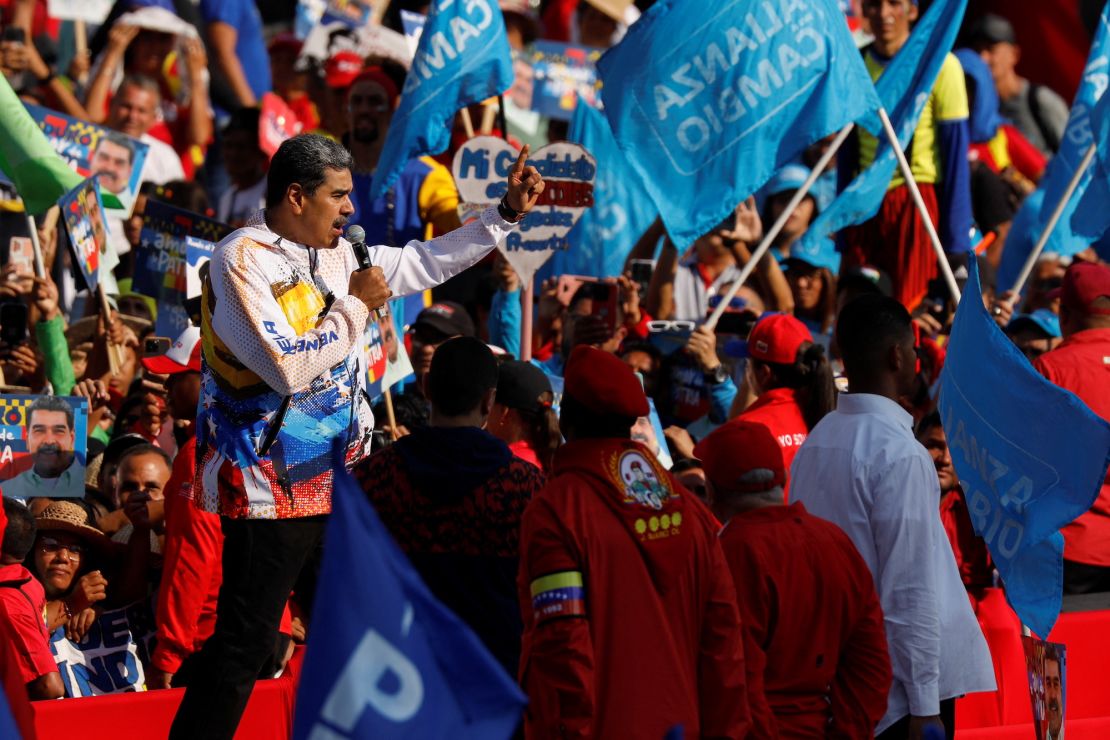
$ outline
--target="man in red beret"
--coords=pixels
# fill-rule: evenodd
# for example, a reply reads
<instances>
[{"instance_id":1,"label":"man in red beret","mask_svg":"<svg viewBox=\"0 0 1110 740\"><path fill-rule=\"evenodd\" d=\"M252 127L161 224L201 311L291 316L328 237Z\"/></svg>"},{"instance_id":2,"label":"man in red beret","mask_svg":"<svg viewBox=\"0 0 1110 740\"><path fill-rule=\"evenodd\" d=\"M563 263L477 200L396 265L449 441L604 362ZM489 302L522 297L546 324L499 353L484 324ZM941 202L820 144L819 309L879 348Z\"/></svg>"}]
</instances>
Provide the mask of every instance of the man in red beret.
<instances>
[{"instance_id":1,"label":"man in red beret","mask_svg":"<svg viewBox=\"0 0 1110 740\"><path fill-rule=\"evenodd\" d=\"M1060 324L1063 341L1057 348L1040 356L1034 364L1035 368L1051 382L1076 394L1100 417L1110 421L1110 269L1100 264L1075 262L1067 270L1061 287L1050 296L1060 298ZM1110 478L1108 476L1094 505L1089 511L1061 530L1065 538L1064 561L1064 593L1085 593L1110 591Z\"/></svg>"},{"instance_id":2,"label":"man in red beret","mask_svg":"<svg viewBox=\"0 0 1110 740\"><path fill-rule=\"evenodd\" d=\"M773 715L764 728L757 722L752 737L871 737L885 710L892 677L882 614L871 573L850 539L836 525L809 514L801 503L783 505L786 476L784 453L769 428L756 422L735 421L709 434L694 451L704 464L710 506L725 525L719 539L735 584L745 635L745 657L750 674L758 675L748 688L755 717L764 697Z\"/></svg>"},{"instance_id":3,"label":"man in red beret","mask_svg":"<svg viewBox=\"0 0 1110 740\"><path fill-rule=\"evenodd\" d=\"M530 699L524 727L529 738L661 738L677 728L687 737L745 737L750 727L739 616L734 589L716 537L718 524L702 503L673 480L644 446L629 439L634 420L648 413L648 402L633 372L615 355L583 345L575 348L566 366L560 425L567 442L556 454L548 483L526 508L522 526L519 588L525 627L522 649L521 682Z\"/></svg>"}]
</instances>

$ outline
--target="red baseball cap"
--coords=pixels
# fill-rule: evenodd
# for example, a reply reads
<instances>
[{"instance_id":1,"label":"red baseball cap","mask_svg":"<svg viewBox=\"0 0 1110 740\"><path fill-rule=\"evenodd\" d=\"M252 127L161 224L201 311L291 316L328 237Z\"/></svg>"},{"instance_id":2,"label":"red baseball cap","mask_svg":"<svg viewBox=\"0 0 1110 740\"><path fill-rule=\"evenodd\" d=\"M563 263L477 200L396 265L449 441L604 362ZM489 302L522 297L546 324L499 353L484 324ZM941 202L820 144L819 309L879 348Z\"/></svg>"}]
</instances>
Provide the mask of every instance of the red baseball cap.
<instances>
[{"instance_id":1,"label":"red baseball cap","mask_svg":"<svg viewBox=\"0 0 1110 740\"><path fill-rule=\"evenodd\" d=\"M364 59L356 52L347 50L338 52L329 58L324 65L325 81L330 88L344 88L349 87L362 71L365 65Z\"/></svg>"},{"instance_id":2,"label":"red baseball cap","mask_svg":"<svg viewBox=\"0 0 1110 740\"><path fill-rule=\"evenodd\" d=\"M1048 293L1049 298L1060 298L1061 302L1072 309L1088 315L1110 315L1110 308L1096 308L1091 305L1098 299L1104 297L1110 299L1110 269L1103 265L1089 262L1076 261L1071 264L1067 270L1061 287Z\"/></svg>"},{"instance_id":3,"label":"red baseball cap","mask_svg":"<svg viewBox=\"0 0 1110 740\"><path fill-rule=\"evenodd\" d=\"M586 345L579 345L572 351L565 368L564 385L564 394L571 397L596 413L631 418L637 418L649 415L649 406L641 384L629 366L615 355Z\"/></svg>"},{"instance_id":4,"label":"red baseball cap","mask_svg":"<svg viewBox=\"0 0 1110 740\"><path fill-rule=\"evenodd\" d=\"M753 422L734 420L718 428L703 439L694 449L695 456L702 461L706 477L715 488L726 491L754 493L768 491L785 485L786 473L782 449L767 426ZM772 480L750 483L739 483L743 476L757 469L771 470L773 476Z\"/></svg>"},{"instance_id":5,"label":"red baseball cap","mask_svg":"<svg viewBox=\"0 0 1110 740\"><path fill-rule=\"evenodd\" d=\"M805 342L813 343L813 336L803 323L791 315L782 313L771 313L763 316L754 326L747 341L745 356L768 363L792 365L796 362L798 350Z\"/></svg>"},{"instance_id":6,"label":"red baseball cap","mask_svg":"<svg viewBox=\"0 0 1110 740\"><path fill-rule=\"evenodd\" d=\"M142 362L144 368L153 373L164 375L170 375L188 371L201 372L201 361L200 356L201 350L200 329L190 325L178 337L173 340L169 349L165 354L152 357L143 357Z\"/></svg>"}]
</instances>

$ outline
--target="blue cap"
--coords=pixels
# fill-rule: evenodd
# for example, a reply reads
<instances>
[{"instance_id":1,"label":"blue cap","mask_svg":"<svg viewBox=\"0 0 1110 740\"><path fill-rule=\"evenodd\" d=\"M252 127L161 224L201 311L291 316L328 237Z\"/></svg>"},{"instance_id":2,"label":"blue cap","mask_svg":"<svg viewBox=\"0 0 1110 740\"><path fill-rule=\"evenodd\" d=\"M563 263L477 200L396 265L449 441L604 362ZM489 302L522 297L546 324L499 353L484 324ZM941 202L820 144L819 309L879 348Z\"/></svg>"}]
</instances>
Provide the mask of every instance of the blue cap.
<instances>
[{"instance_id":1,"label":"blue cap","mask_svg":"<svg viewBox=\"0 0 1110 740\"><path fill-rule=\"evenodd\" d=\"M1059 317L1049 309L1038 309L1031 313L1015 315L1005 329L1010 333L1020 330L1022 322L1030 322L1049 336L1053 338L1058 338L1062 336Z\"/></svg>"},{"instance_id":2,"label":"blue cap","mask_svg":"<svg viewBox=\"0 0 1110 740\"><path fill-rule=\"evenodd\" d=\"M789 270L792 262L804 263L812 267L828 269L834 276L839 272L841 256L832 240L827 238L817 239L810 239L802 237L791 246L789 257L784 261L783 266Z\"/></svg>"},{"instance_id":3,"label":"blue cap","mask_svg":"<svg viewBox=\"0 0 1110 740\"><path fill-rule=\"evenodd\" d=\"M811 172L809 168L799 164L788 164L778 170L764 188L763 192L766 197L771 197L784 192L800 189Z\"/></svg>"}]
</instances>

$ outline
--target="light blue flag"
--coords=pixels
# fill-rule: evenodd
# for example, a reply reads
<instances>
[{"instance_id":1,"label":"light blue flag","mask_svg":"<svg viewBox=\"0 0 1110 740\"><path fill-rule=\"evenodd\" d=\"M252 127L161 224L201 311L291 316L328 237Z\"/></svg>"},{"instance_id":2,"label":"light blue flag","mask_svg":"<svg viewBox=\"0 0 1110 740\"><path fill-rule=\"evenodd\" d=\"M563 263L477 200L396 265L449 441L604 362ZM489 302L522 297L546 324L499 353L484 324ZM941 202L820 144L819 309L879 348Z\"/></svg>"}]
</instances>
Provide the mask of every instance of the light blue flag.
<instances>
[{"instance_id":1,"label":"light blue flag","mask_svg":"<svg viewBox=\"0 0 1110 740\"><path fill-rule=\"evenodd\" d=\"M680 251L732 213L735 205L756 191L776 170L799 155L810 143L866 117L873 132L879 100L843 17L834 0L660 0L631 27L623 41L599 59L605 110L618 144L658 208L670 235Z\"/></svg>"},{"instance_id":2,"label":"light blue flag","mask_svg":"<svg viewBox=\"0 0 1110 740\"><path fill-rule=\"evenodd\" d=\"M526 697L469 628L433 597L379 519L364 494L344 468L344 452L337 444L333 455L335 471L332 514L329 519L313 624L297 698L293 737L297 740L336 740L408 738L435 738L469 740L504 740L510 737L520 720Z\"/></svg>"},{"instance_id":3,"label":"light blue flag","mask_svg":"<svg viewBox=\"0 0 1110 740\"><path fill-rule=\"evenodd\" d=\"M1090 114L1090 126L1096 146L1096 157L1090 166L1088 186L1079 198L1071 218L1071 226L1075 234L1084 237L1084 242L1099 240L1110 228L1110 180L1110 95L1103 94L1099 97ZM1105 88L1108 71L1106 59L1101 62L1099 73L1102 75Z\"/></svg>"},{"instance_id":4,"label":"light blue flag","mask_svg":"<svg viewBox=\"0 0 1110 740\"><path fill-rule=\"evenodd\" d=\"M498 4L492 0L437 0L432 5L412 64L407 76L398 108L392 118L380 161L372 181L370 200L382 197L411 158L444 152L450 143L450 122L457 111L468 105L502 93L512 85L514 77L504 21Z\"/></svg>"},{"instance_id":5,"label":"light blue flag","mask_svg":"<svg viewBox=\"0 0 1110 740\"><path fill-rule=\"evenodd\" d=\"M658 215L658 211L617 145L604 115L579 99L570 124L568 140L583 145L597 160L597 180L594 187L594 205L588 209L568 235L569 249L558 251L548 263L551 275L574 274L603 278L620 275L625 259L641 234L647 230Z\"/></svg>"},{"instance_id":6,"label":"light blue flag","mask_svg":"<svg viewBox=\"0 0 1110 740\"><path fill-rule=\"evenodd\" d=\"M980 297L978 267L972 259L968 286L957 310L941 380L939 407L953 463L961 482L974 528L986 543L1003 580L1009 602L1023 622L1042 638L1047 636L1059 613L1062 596L1063 536L1058 530L1087 511L1097 499L1110 457L1110 424L1095 415L1078 397L1041 377L989 316Z\"/></svg>"},{"instance_id":7,"label":"light blue flag","mask_svg":"<svg viewBox=\"0 0 1110 740\"><path fill-rule=\"evenodd\" d=\"M1008 289L1013 285L1034 245L1041 235L1052 213L1059 204L1068 185L1089 146L1096 141L1092 111L1110 82L1110 4L1102 11L1079 89L1076 94L1058 152L1049 162L1037 191L1023 203L1011 227L997 275L997 283L1001 289ZM1045 246L1045 252L1072 256L1088 248L1094 239L1082 232L1097 231L1103 216L1099 213L1095 219L1087 220L1081 215L1073 222L1077 206L1091 183L1094 167L1088 167ZM1108 202L1093 192L1094 201L1088 204L1104 210ZM1104 180L1098 189L1105 192Z\"/></svg>"},{"instance_id":8,"label":"light blue flag","mask_svg":"<svg viewBox=\"0 0 1110 740\"><path fill-rule=\"evenodd\" d=\"M968 0L939 0L932 4L915 26L908 40L886 68L875 84L876 91L889 116L903 150L908 146L941 68L956 38ZM801 239L802 245L808 245L848 226L865 222L876 214L892 181L897 163L895 153L885 136L880 136L875 160L852 181L827 210L821 213Z\"/></svg>"}]
</instances>

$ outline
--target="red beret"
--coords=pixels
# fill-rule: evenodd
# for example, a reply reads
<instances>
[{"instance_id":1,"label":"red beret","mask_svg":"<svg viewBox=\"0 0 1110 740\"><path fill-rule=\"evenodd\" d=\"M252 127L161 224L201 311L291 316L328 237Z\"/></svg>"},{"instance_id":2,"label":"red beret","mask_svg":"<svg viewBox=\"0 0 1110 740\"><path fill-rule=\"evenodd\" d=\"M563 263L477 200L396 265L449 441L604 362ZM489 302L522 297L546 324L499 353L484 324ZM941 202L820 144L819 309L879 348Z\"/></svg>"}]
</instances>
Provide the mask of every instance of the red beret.
<instances>
[{"instance_id":1,"label":"red beret","mask_svg":"<svg viewBox=\"0 0 1110 740\"><path fill-rule=\"evenodd\" d=\"M772 433L766 426L753 422L736 420L725 424L704 438L695 448L695 456L702 461L706 477L717 489L736 492L761 492L785 485L786 473L782 449ZM771 481L759 483L742 484L738 481L746 474L757 469L768 469L775 475Z\"/></svg>"},{"instance_id":2,"label":"red beret","mask_svg":"<svg viewBox=\"0 0 1110 740\"><path fill-rule=\"evenodd\" d=\"M641 384L630 367L615 355L586 345L579 345L572 352L566 365L564 379L564 393L598 414L637 418L649 415L649 406Z\"/></svg>"},{"instance_id":3,"label":"red beret","mask_svg":"<svg viewBox=\"0 0 1110 740\"><path fill-rule=\"evenodd\" d=\"M1050 298L1060 297L1061 302L1073 310L1085 315L1109 315L1110 310L1097 308L1091 305L1100 298L1110 298L1110 269L1100 264L1076 261L1067 270L1061 287L1049 293Z\"/></svg>"}]
</instances>

